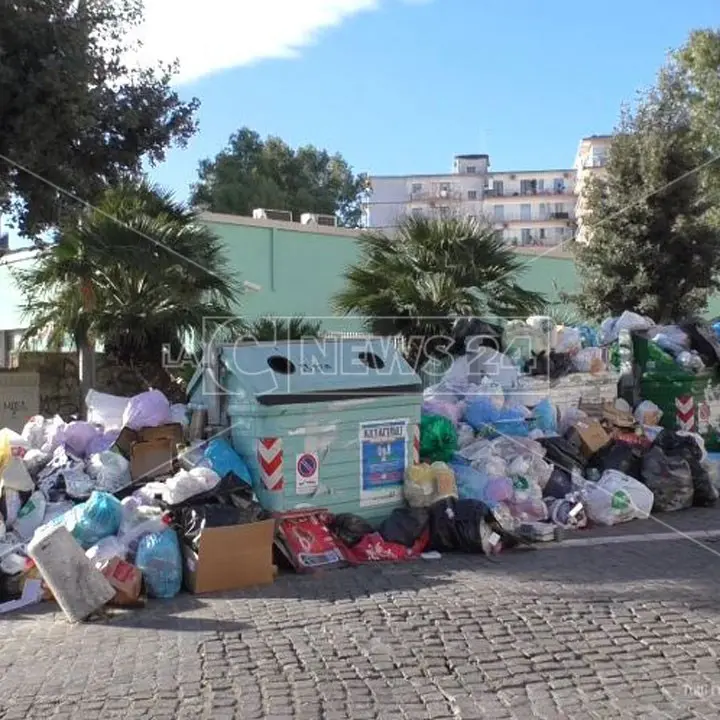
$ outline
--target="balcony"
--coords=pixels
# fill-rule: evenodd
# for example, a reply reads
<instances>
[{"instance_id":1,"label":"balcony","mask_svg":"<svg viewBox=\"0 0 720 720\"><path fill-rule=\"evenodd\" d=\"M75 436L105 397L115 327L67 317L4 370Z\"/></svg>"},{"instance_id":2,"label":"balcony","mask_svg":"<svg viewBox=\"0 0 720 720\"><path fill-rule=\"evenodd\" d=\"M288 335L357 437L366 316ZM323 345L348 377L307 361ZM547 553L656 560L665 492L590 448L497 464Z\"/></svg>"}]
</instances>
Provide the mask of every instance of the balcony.
<instances>
[{"instance_id":1,"label":"balcony","mask_svg":"<svg viewBox=\"0 0 720 720\"><path fill-rule=\"evenodd\" d=\"M607 164L607 157L596 157L584 161L582 165L583 169L602 168Z\"/></svg>"},{"instance_id":2,"label":"balcony","mask_svg":"<svg viewBox=\"0 0 720 720\"><path fill-rule=\"evenodd\" d=\"M574 194L572 190L565 186L556 188L533 190L524 190L526 191L504 189L501 192L494 188L485 189L485 198L520 199L532 197L558 197L571 196Z\"/></svg>"},{"instance_id":3,"label":"balcony","mask_svg":"<svg viewBox=\"0 0 720 720\"><path fill-rule=\"evenodd\" d=\"M546 212L542 213L536 212L527 217L522 217L519 215L512 215L501 218L497 218L493 217L492 222L497 225L516 224L541 223L555 221L559 221L569 226L574 219L569 212Z\"/></svg>"},{"instance_id":4,"label":"balcony","mask_svg":"<svg viewBox=\"0 0 720 720\"><path fill-rule=\"evenodd\" d=\"M454 202L463 200L464 194L458 190L430 189L431 190L410 191L410 202L426 202L431 203Z\"/></svg>"}]
</instances>

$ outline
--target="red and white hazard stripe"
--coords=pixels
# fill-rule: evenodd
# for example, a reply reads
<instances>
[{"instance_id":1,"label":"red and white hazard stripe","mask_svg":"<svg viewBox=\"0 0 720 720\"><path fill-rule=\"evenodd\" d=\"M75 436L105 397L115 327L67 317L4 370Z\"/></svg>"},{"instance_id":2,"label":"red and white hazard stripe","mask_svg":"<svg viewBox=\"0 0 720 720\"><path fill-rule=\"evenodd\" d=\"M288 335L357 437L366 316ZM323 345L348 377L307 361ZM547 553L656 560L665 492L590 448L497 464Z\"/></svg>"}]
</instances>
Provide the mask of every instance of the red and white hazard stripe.
<instances>
[{"instance_id":1,"label":"red and white hazard stripe","mask_svg":"<svg viewBox=\"0 0 720 720\"><path fill-rule=\"evenodd\" d=\"M264 438L258 440L257 447L257 454L261 480L267 489L271 491L277 491L282 490L284 486L283 467L283 451L281 438Z\"/></svg>"},{"instance_id":2,"label":"red and white hazard stripe","mask_svg":"<svg viewBox=\"0 0 720 720\"><path fill-rule=\"evenodd\" d=\"M420 460L420 428L418 424L413 424L413 451L412 458L413 464L419 464Z\"/></svg>"},{"instance_id":3,"label":"red and white hazard stripe","mask_svg":"<svg viewBox=\"0 0 720 720\"><path fill-rule=\"evenodd\" d=\"M695 427L695 409L694 398L691 396L676 397L675 403L676 409L676 418L678 429L684 431L693 432Z\"/></svg>"}]
</instances>

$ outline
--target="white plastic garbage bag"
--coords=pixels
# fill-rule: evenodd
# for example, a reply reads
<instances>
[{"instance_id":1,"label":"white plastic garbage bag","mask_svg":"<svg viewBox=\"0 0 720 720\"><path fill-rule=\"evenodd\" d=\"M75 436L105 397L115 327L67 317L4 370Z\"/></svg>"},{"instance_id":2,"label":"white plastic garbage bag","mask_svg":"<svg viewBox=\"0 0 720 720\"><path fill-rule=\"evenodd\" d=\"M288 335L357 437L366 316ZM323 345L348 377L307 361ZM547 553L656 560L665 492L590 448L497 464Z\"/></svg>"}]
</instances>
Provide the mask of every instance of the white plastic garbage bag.
<instances>
[{"instance_id":1,"label":"white plastic garbage bag","mask_svg":"<svg viewBox=\"0 0 720 720\"><path fill-rule=\"evenodd\" d=\"M162 392L154 389L135 396L130 399L123 415L123 424L133 430L139 430L146 427L156 427L170 422L170 403Z\"/></svg>"},{"instance_id":2,"label":"white plastic garbage bag","mask_svg":"<svg viewBox=\"0 0 720 720\"><path fill-rule=\"evenodd\" d=\"M221 478L214 470L204 467L197 467L189 471L181 470L176 474L165 481L165 490L162 498L170 505L176 505L194 496L211 490L220 482Z\"/></svg>"},{"instance_id":3,"label":"white plastic garbage bag","mask_svg":"<svg viewBox=\"0 0 720 720\"><path fill-rule=\"evenodd\" d=\"M24 540L30 540L37 529L43 524L46 506L46 500L42 492L36 490L21 508L11 528Z\"/></svg>"},{"instance_id":4,"label":"white plastic garbage bag","mask_svg":"<svg viewBox=\"0 0 720 720\"><path fill-rule=\"evenodd\" d=\"M123 425L123 415L130 399L131 398L102 393L92 389L88 391L85 402L87 409L87 418L88 422L100 425L106 429L120 429Z\"/></svg>"},{"instance_id":5,"label":"white plastic garbage bag","mask_svg":"<svg viewBox=\"0 0 720 720\"><path fill-rule=\"evenodd\" d=\"M174 404L170 406L170 422L182 424L184 426L189 425L188 412L187 404Z\"/></svg>"},{"instance_id":6,"label":"white plastic garbage bag","mask_svg":"<svg viewBox=\"0 0 720 720\"><path fill-rule=\"evenodd\" d=\"M41 449L45 453L52 454L63 442L66 424L60 416L56 415L52 419L47 421L45 425L45 441Z\"/></svg>"},{"instance_id":7,"label":"white plastic garbage bag","mask_svg":"<svg viewBox=\"0 0 720 720\"><path fill-rule=\"evenodd\" d=\"M579 329L573 327L563 326L556 327L556 337L554 349L557 353L564 353L573 354L579 351L582 347L582 337Z\"/></svg>"},{"instance_id":8,"label":"white plastic garbage bag","mask_svg":"<svg viewBox=\"0 0 720 720\"><path fill-rule=\"evenodd\" d=\"M39 450L43 445L45 441L45 433L46 421L43 416L38 415L30 418L26 423L23 429L22 434L23 439L27 442L29 448Z\"/></svg>"},{"instance_id":9,"label":"white plastic garbage bag","mask_svg":"<svg viewBox=\"0 0 720 720\"><path fill-rule=\"evenodd\" d=\"M606 470L596 484L586 482L582 490L588 517L597 524L609 526L629 521L635 519L647 519L650 515L654 500L654 496L651 490L634 478L615 470Z\"/></svg>"},{"instance_id":10,"label":"white plastic garbage bag","mask_svg":"<svg viewBox=\"0 0 720 720\"><path fill-rule=\"evenodd\" d=\"M117 557L123 560L126 558L128 550L126 546L119 540L117 536L112 535L101 539L98 543L87 550L86 555L96 566L107 560Z\"/></svg>"},{"instance_id":11,"label":"white plastic garbage bag","mask_svg":"<svg viewBox=\"0 0 720 720\"><path fill-rule=\"evenodd\" d=\"M129 485L132 481L130 471L129 462L120 454L109 451L93 454L89 459L86 466L86 472L93 482L95 489L104 491L112 494Z\"/></svg>"},{"instance_id":12,"label":"white plastic garbage bag","mask_svg":"<svg viewBox=\"0 0 720 720\"><path fill-rule=\"evenodd\" d=\"M604 354L604 349L600 347L586 347L578 350L572 359L573 366L576 371L586 373L592 372L596 368L605 368Z\"/></svg>"}]
</instances>

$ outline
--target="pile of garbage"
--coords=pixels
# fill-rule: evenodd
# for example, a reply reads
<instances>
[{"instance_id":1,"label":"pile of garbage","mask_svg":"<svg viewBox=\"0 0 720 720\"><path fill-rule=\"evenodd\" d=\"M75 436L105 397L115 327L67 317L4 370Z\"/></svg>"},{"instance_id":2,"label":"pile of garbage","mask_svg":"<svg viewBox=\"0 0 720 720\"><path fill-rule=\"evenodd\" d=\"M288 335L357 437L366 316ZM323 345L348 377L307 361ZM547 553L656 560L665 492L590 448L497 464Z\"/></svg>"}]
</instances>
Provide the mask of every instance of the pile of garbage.
<instances>
[{"instance_id":1,"label":"pile of garbage","mask_svg":"<svg viewBox=\"0 0 720 720\"><path fill-rule=\"evenodd\" d=\"M128 606L142 605L143 597L174 598L184 584L193 591L206 591L208 582L199 575L200 565L208 575L213 559L201 554L200 537L208 537L211 529L256 525L269 517L255 499L247 466L223 437L187 446L188 419L186 406L171 406L161 392L152 390L129 399L91 392L87 398L88 420L65 422L60 418L31 417L21 435L8 429L0 430L0 513L0 575L4 612L45 600L55 599L71 621L82 621L105 605ZM271 526L266 548L264 582L273 580Z\"/></svg>"}]
</instances>

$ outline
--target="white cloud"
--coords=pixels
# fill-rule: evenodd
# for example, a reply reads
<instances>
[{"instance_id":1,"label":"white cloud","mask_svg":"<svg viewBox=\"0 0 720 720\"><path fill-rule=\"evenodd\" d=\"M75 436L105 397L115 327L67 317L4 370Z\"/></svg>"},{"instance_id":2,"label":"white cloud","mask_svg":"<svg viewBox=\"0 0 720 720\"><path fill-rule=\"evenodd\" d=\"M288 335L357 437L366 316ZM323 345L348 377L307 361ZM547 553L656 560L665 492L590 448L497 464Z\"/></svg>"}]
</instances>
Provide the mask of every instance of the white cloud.
<instances>
[{"instance_id":1,"label":"white cloud","mask_svg":"<svg viewBox=\"0 0 720 720\"><path fill-rule=\"evenodd\" d=\"M339 25L346 19L360 12L377 9L381 0L145 0L145 22L138 34L144 45L138 56L141 63L150 64L177 59L181 62L178 82L189 82L214 72L248 64L261 59L293 57L303 47L313 42L318 32Z\"/></svg>"}]
</instances>

